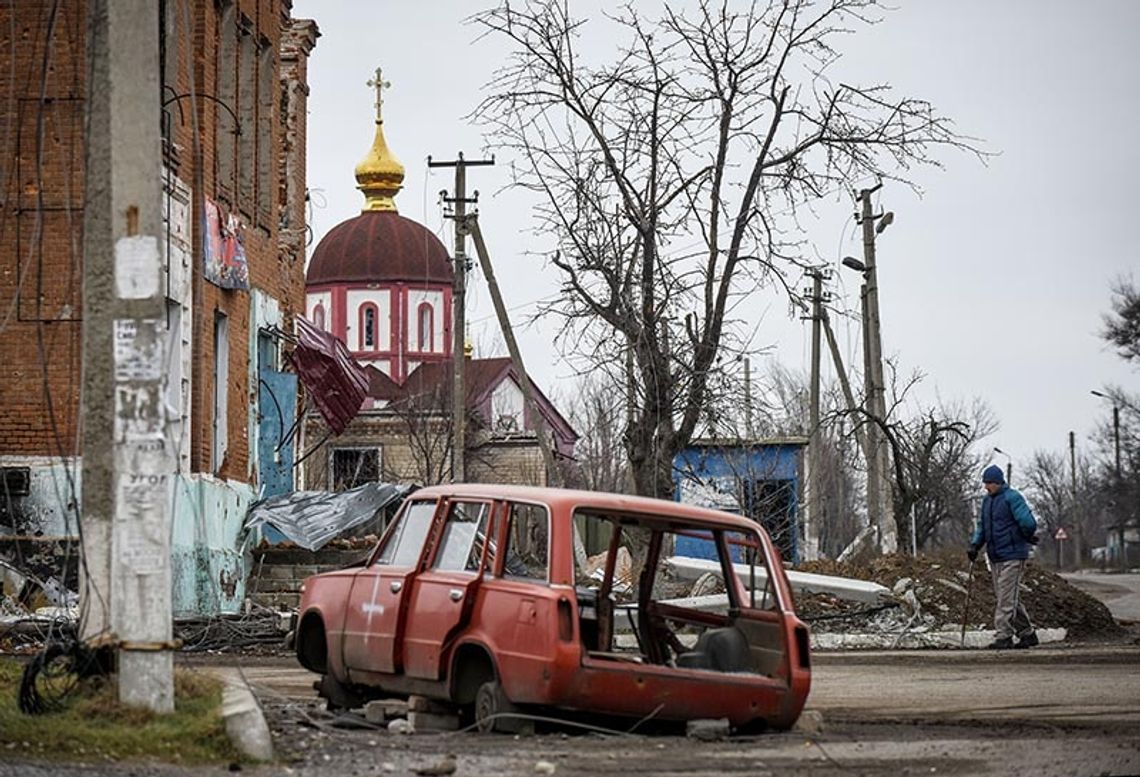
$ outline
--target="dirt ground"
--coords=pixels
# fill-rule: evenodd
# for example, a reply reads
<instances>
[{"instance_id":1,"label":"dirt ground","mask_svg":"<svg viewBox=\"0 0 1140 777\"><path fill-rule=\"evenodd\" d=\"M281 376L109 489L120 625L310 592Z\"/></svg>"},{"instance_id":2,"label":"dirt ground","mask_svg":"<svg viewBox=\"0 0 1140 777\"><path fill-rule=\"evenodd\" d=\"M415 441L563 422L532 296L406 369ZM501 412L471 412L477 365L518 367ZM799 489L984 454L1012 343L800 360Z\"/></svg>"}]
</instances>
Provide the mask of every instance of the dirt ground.
<instances>
[{"instance_id":1,"label":"dirt ground","mask_svg":"<svg viewBox=\"0 0 1140 777\"><path fill-rule=\"evenodd\" d=\"M457 775L534 775L540 761L553 766L559 775L701 775L802 773L816 775L985 774L1002 775L1119 775L1140 773L1140 743L1134 735L1140 719L1140 647L1128 640L1109 645L1085 645L1002 653L971 651L848 652L816 654L809 708L823 714L824 728L819 735L792 732L703 744L678 736L609 736L554 733L520 738L498 735L457 734L397 735L378 730L345 730L332 727L310 688L314 676L285 661L264 659L242 669L265 703L279 749L293 773L317 777L410 774L439 765L454 754Z\"/></svg>"}]
</instances>

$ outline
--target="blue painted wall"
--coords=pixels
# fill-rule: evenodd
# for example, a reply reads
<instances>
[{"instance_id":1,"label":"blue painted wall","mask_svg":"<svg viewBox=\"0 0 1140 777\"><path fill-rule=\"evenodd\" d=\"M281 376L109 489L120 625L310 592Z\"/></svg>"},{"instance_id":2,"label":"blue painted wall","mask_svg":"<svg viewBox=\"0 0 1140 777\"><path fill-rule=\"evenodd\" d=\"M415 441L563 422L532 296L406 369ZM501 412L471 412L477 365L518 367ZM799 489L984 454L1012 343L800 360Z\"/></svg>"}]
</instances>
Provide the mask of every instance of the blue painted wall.
<instances>
[{"instance_id":1,"label":"blue painted wall","mask_svg":"<svg viewBox=\"0 0 1140 777\"><path fill-rule=\"evenodd\" d=\"M674 459L675 498L679 501L742 515L758 520L769 533L786 560L799 561L800 528L798 518L801 461L804 445L796 442L716 446L708 445L691 446L680 452ZM679 555L697 558L716 558L716 553L712 541L686 537L679 537L674 551Z\"/></svg>"}]
</instances>

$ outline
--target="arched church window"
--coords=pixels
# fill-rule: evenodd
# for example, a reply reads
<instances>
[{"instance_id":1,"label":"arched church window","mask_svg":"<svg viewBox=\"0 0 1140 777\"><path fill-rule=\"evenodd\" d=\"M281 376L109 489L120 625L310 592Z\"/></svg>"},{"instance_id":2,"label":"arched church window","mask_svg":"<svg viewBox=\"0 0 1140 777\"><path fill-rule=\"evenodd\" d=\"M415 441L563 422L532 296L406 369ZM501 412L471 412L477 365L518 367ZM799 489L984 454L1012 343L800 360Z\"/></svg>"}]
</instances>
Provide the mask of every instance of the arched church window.
<instances>
[{"instance_id":1,"label":"arched church window","mask_svg":"<svg viewBox=\"0 0 1140 777\"><path fill-rule=\"evenodd\" d=\"M366 304L361 307L361 346L362 350L375 350L377 341L376 332L377 323L376 318L376 305Z\"/></svg>"},{"instance_id":2,"label":"arched church window","mask_svg":"<svg viewBox=\"0 0 1140 777\"><path fill-rule=\"evenodd\" d=\"M418 350L421 352L434 352L434 311L431 305L425 302L420 304L418 308Z\"/></svg>"},{"instance_id":3,"label":"arched church window","mask_svg":"<svg viewBox=\"0 0 1140 777\"><path fill-rule=\"evenodd\" d=\"M326 316L323 304L319 303L314 307L312 315L313 323L319 330L326 330Z\"/></svg>"}]
</instances>

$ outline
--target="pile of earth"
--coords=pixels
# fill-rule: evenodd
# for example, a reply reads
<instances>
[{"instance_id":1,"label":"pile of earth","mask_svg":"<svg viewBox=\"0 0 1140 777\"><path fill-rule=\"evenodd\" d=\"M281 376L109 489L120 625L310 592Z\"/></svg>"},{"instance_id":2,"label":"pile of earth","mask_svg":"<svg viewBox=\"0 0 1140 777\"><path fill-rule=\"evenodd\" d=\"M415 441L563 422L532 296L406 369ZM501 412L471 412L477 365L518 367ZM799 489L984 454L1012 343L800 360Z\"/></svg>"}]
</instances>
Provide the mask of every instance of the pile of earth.
<instances>
[{"instance_id":1,"label":"pile of earth","mask_svg":"<svg viewBox=\"0 0 1140 777\"><path fill-rule=\"evenodd\" d=\"M984 557L975 562L968 615L966 611L966 591L969 580L969 563L961 552L947 552L939 555L920 555L890 554L862 562L839 562L824 560L805 563L796 568L800 571L872 581L891 589L893 602L878 606L842 600L825 594L796 595L796 612L818 631L852 631L863 627L878 631L909 623L935 629L960 627L964 619L970 628L991 628L995 602L990 575ZM1045 628L1064 627L1072 638L1102 638L1120 635L1123 631L1103 603L1073 586L1063 578L1030 561L1022 580L1021 599L1035 626Z\"/></svg>"}]
</instances>

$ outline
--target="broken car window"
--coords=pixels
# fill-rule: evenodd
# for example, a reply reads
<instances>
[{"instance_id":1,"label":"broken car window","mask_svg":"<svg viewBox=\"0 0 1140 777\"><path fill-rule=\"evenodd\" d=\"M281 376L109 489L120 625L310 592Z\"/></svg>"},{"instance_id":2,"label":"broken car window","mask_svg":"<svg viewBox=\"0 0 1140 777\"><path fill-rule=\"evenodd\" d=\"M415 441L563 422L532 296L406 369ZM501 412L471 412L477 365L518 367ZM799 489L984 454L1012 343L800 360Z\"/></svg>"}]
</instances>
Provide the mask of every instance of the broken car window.
<instances>
[{"instance_id":1,"label":"broken car window","mask_svg":"<svg viewBox=\"0 0 1140 777\"><path fill-rule=\"evenodd\" d=\"M506 552L503 574L508 577L514 577L547 582L549 573L549 517L545 508L538 505L512 503L509 507Z\"/></svg>"},{"instance_id":2,"label":"broken car window","mask_svg":"<svg viewBox=\"0 0 1140 777\"><path fill-rule=\"evenodd\" d=\"M456 502L451 505L434 568L445 571L478 571L488 530L487 523L490 507L485 503L474 503Z\"/></svg>"},{"instance_id":3,"label":"broken car window","mask_svg":"<svg viewBox=\"0 0 1140 777\"><path fill-rule=\"evenodd\" d=\"M423 548L424 541L429 531L436 506L435 502L414 502L396 518L397 523L392 532L376 563L395 566L414 566L418 561Z\"/></svg>"}]
</instances>

